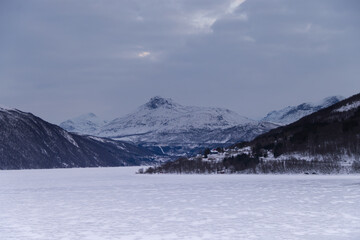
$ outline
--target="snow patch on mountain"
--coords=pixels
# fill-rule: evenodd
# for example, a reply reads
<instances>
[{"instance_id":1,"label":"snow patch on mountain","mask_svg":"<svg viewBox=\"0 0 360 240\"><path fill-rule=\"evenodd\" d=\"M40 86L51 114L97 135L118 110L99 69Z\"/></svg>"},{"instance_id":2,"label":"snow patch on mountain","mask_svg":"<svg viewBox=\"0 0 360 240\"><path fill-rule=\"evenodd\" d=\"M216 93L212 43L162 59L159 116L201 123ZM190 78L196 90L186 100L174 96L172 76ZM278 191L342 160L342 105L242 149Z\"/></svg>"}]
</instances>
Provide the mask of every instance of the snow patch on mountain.
<instances>
[{"instance_id":1,"label":"snow patch on mountain","mask_svg":"<svg viewBox=\"0 0 360 240\"><path fill-rule=\"evenodd\" d=\"M360 107L360 101L356 101L351 103L350 103L335 110L333 111L338 112L346 112L356 108Z\"/></svg>"},{"instance_id":2,"label":"snow patch on mountain","mask_svg":"<svg viewBox=\"0 0 360 240\"><path fill-rule=\"evenodd\" d=\"M79 145L77 143L69 133L63 130L64 131L61 131L62 134L65 138L66 139L72 144L76 147L79 148Z\"/></svg>"}]
</instances>

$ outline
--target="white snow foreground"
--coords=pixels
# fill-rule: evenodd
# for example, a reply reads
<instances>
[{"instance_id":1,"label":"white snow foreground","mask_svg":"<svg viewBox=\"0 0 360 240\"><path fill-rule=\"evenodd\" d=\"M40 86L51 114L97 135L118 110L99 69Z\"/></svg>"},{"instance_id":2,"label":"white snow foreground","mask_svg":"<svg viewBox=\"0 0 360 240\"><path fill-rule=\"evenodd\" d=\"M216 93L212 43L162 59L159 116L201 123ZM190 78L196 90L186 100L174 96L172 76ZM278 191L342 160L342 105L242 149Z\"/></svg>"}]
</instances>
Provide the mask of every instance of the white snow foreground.
<instances>
[{"instance_id":1,"label":"white snow foreground","mask_svg":"<svg viewBox=\"0 0 360 240\"><path fill-rule=\"evenodd\" d=\"M360 175L335 176L301 175L139 175L133 173L139 168L96 168L90 169L25 170L17 171L0 171L0 239L55 240L88 240L175 239L222 239L271 240L276 239L299 240L355 240L360 239Z\"/></svg>"}]
</instances>

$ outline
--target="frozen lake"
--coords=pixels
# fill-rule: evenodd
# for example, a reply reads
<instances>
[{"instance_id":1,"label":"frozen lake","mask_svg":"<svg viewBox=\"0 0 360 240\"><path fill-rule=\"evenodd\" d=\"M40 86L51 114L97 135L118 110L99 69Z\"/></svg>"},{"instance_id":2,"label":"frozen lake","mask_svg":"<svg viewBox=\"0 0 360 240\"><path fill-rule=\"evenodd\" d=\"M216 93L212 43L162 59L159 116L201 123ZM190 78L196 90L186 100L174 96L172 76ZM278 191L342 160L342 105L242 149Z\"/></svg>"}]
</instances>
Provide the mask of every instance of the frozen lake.
<instances>
[{"instance_id":1,"label":"frozen lake","mask_svg":"<svg viewBox=\"0 0 360 240\"><path fill-rule=\"evenodd\" d=\"M64 239L75 240L89 239L94 240L121 239L236 239L242 240L261 239L297 239L332 240L337 239L356 240L360 239L360 175L345 176L281 175L274 176L268 175L140 175L133 174L138 168L95 168L89 169L26 170L18 171L0 171L0 239L8 240L12 239L21 240L41 239L52 240Z\"/></svg>"}]
</instances>

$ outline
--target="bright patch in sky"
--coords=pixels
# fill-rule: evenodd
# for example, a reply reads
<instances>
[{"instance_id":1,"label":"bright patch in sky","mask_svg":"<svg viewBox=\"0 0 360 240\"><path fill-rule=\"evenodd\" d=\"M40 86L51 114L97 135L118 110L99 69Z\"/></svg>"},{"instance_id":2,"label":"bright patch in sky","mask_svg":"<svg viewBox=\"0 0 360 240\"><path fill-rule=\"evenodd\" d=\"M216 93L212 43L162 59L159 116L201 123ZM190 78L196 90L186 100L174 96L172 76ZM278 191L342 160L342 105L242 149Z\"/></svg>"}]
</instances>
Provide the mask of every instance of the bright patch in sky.
<instances>
[{"instance_id":1,"label":"bright patch in sky","mask_svg":"<svg viewBox=\"0 0 360 240\"><path fill-rule=\"evenodd\" d=\"M138 57L143 58L144 58L150 55L151 53L147 51L143 51L143 52L138 53Z\"/></svg>"},{"instance_id":2,"label":"bright patch in sky","mask_svg":"<svg viewBox=\"0 0 360 240\"><path fill-rule=\"evenodd\" d=\"M308 32L312 29L313 25L312 23L308 23L308 24L305 25L307 26L302 26L295 29L296 34L297 33L303 34L310 33Z\"/></svg>"},{"instance_id":3,"label":"bright patch in sky","mask_svg":"<svg viewBox=\"0 0 360 240\"><path fill-rule=\"evenodd\" d=\"M198 14L193 18L192 23L196 28L201 29L208 29L211 33L211 30L209 28L216 22L217 18L217 17L208 16L205 14Z\"/></svg>"},{"instance_id":4,"label":"bright patch in sky","mask_svg":"<svg viewBox=\"0 0 360 240\"><path fill-rule=\"evenodd\" d=\"M245 36L241 38L243 39L242 40L246 42L255 42L255 39L249 36Z\"/></svg>"},{"instance_id":5,"label":"bright patch in sky","mask_svg":"<svg viewBox=\"0 0 360 240\"><path fill-rule=\"evenodd\" d=\"M247 0L236 0L232 2L229 7L227 11L227 13L233 13L240 5L246 1Z\"/></svg>"},{"instance_id":6,"label":"bright patch in sky","mask_svg":"<svg viewBox=\"0 0 360 240\"><path fill-rule=\"evenodd\" d=\"M219 19L228 14L232 14L240 5L246 1L247 0L236 0L231 2L229 6L227 8L223 8L215 11L200 11L195 14L192 19L192 25L199 30L201 30L204 32L212 32L211 26ZM238 15L238 19L240 19L246 21L247 17L246 13L245 13Z\"/></svg>"}]
</instances>

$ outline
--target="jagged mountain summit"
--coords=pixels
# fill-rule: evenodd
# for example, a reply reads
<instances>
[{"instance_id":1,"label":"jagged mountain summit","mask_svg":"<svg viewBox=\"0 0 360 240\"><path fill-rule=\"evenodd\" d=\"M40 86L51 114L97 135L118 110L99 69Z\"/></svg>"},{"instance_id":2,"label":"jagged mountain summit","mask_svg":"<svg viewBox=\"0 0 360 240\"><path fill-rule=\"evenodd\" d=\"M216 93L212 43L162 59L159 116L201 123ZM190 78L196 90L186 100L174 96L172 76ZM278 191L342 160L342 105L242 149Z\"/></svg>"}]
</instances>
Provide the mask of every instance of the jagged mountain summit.
<instances>
[{"instance_id":1,"label":"jagged mountain summit","mask_svg":"<svg viewBox=\"0 0 360 240\"><path fill-rule=\"evenodd\" d=\"M104 126L107 122L107 121L101 119L93 113L87 113L72 119L62 122L59 126L66 130L66 131L79 133L89 135L97 134L96 133L100 127Z\"/></svg>"},{"instance_id":2,"label":"jagged mountain summit","mask_svg":"<svg viewBox=\"0 0 360 240\"><path fill-rule=\"evenodd\" d=\"M273 111L267 114L267 116L262 119L262 121L271 122L283 125L289 124L298 120L308 115L318 111L321 109L326 108L344 99L344 97L340 96L331 96L333 97L328 97L317 103L303 103L299 105L295 106L289 106L283 109L279 110Z\"/></svg>"},{"instance_id":3,"label":"jagged mountain summit","mask_svg":"<svg viewBox=\"0 0 360 240\"><path fill-rule=\"evenodd\" d=\"M16 109L6 108L0 107L0 169L23 169L46 168L83 167L115 166L138 165L152 162L156 158L155 154L147 149L125 142L89 136L82 136L68 132L57 126L49 123L30 113L26 113Z\"/></svg>"}]
</instances>

